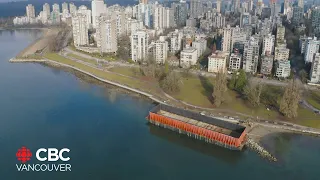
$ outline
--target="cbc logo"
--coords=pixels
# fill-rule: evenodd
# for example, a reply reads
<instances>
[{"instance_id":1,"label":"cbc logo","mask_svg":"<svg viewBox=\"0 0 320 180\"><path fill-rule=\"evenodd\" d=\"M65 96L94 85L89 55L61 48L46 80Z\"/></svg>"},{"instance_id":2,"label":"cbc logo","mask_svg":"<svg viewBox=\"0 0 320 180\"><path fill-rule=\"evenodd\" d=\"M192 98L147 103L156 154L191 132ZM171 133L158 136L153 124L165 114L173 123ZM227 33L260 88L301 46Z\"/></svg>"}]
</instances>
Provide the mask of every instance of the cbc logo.
<instances>
[{"instance_id":1,"label":"cbc logo","mask_svg":"<svg viewBox=\"0 0 320 180\"><path fill-rule=\"evenodd\" d=\"M46 148L41 148L36 151L36 158L40 161L48 161L52 162L57 161L60 159L62 161L69 161L70 159L71 158L67 156L67 153L71 151L67 148L64 148L60 150L59 150L55 148L51 148L45 149Z\"/></svg>"}]
</instances>

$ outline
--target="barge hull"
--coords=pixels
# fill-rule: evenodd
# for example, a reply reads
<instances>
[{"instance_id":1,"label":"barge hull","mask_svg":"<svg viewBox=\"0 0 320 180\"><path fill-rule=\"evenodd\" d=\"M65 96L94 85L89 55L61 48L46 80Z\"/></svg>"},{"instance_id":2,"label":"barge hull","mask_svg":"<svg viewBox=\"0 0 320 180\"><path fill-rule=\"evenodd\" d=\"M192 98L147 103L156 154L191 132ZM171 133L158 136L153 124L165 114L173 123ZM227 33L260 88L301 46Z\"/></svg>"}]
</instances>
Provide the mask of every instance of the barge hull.
<instances>
[{"instance_id":1,"label":"barge hull","mask_svg":"<svg viewBox=\"0 0 320 180\"><path fill-rule=\"evenodd\" d=\"M166 128L179 133L184 134L190 137L197 139L202 140L208 143L214 144L233 150L240 150L243 148L244 142L246 136L245 127L237 125L236 126L243 129L239 135L234 135L235 137L211 130L192 124L187 123L180 120L174 119L175 118L165 116L156 113L163 109L168 110L169 106L160 107L164 105L160 105L151 111L150 111L147 118L150 123L161 127ZM236 124L226 124L232 126ZM169 113L173 113L171 109ZM187 111L185 110L179 110L180 111ZM194 112L189 112L192 113ZM214 124L214 119L213 122Z\"/></svg>"}]
</instances>

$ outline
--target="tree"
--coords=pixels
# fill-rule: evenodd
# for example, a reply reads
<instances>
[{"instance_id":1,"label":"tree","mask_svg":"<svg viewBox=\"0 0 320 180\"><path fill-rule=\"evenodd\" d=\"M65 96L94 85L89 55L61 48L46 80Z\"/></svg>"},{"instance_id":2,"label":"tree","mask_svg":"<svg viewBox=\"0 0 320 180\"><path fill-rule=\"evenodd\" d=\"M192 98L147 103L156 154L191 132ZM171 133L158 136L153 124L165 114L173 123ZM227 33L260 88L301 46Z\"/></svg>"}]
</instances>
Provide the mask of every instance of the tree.
<instances>
[{"instance_id":1,"label":"tree","mask_svg":"<svg viewBox=\"0 0 320 180\"><path fill-rule=\"evenodd\" d=\"M242 68L239 72L239 74L236 81L235 86L235 90L242 93L243 92L245 87L247 83L247 77L245 72Z\"/></svg>"},{"instance_id":2,"label":"tree","mask_svg":"<svg viewBox=\"0 0 320 180\"><path fill-rule=\"evenodd\" d=\"M289 118L293 118L297 117L298 114L297 113L300 97L299 87L296 81L293 79L294 80L290 81L286 88L280 103L280 112L285 116Z\"/></svg>"},{"instance_id":3,"label":"tree","mask_svg":"<svg viewBox=\"0 0 320 180\"><path fill-rule=\"evenodd\" d=\"M164 74L168 74L169 72L169 67L170 69L168 61L165 61L164 68Z\"/></svg>"},{"instance_id":4,"label":"tree","mask_svg":"<svg viewBox=\"0 0 320 180\"><path fill-rule=\"evenodd\" d=\"M260 105L260 99L262 93L263 87L263 86L261 82L256 83L250 80L244 89L244 93L249 102L255 107Z\"/></svg>"},{"instance_id":5,"label":"tree","mask_svg":"<svg viewBox=\"0 0 320 180\"><path fill-rule=\"evenodd\" d=\"M157 74L157 69L156 64L150 63L146 65L142 65L140 66L140 70L144 76L155 78Z\"/></svg>"},{"instance_id":6,"label":"tree","mask_svg":"<svg viewBox=\"0 0 320 180\"><path fill-rule=\"evenodd\" d=\"M228 84L228 88L232 90L236 89L235 88L235 86L237 78L237 74L235 71L232 75L232 76Z\"/></svg>"},{"instance_id":7,"label":"tree","mask_svg":"<svg viewBox=\"0 0 320 180\"><path fill-rule=\"evenodd\" d=\"M118 47L117 56L121 59L126 61L129 60L130 54L130 40L129 36L123 35L118 38Z\"/></svg>"},{"instance_id":8,"label":"tree","mask_svg":"<svg viewBox=\"0 0 320 180\"><path fill-rule=\"evenodd\" d=\"M228 84L228 88L234 90L238 91L238 92L242 93L247 83L247 77L245 71L241 69L237 72L235 72L233 73L231 78Z\"/></svg>"},{"instance_id":9,"label":"tree","mask_svg":"<svg viewBox=\"0 0 320 180\"><path fill-rule=\"evenodd\" d=\"M308 75L306 71L305 70L301 70L299 71L299 75L301 79L301 80L303 83L307 83L308 77Z\"/></svg>"},{"instance_id":10,"label":"tree","mask_svg":"<svg viewBox=\"0 0 320 180\"><path fill-rule=\"evenodd\" d=\"M165 91L170 93L174 93L179 92L182 84L182 82L181 78L179 74L173 71L170 71L164 78L160 80L160 87Z\"/></svg>"},{"instance_id":11,"label":"tree","mask_svg":"<svg viewBox=\"0 0 320 180\"><path fill-rule=\"evenodd\" d=\"M214 100L214 104L218 107L225 101L225 93L227 90L227 77L225 72L224 72L222 68L217 74L216 76L212 95Z\"/></svg>"}]
</instances>

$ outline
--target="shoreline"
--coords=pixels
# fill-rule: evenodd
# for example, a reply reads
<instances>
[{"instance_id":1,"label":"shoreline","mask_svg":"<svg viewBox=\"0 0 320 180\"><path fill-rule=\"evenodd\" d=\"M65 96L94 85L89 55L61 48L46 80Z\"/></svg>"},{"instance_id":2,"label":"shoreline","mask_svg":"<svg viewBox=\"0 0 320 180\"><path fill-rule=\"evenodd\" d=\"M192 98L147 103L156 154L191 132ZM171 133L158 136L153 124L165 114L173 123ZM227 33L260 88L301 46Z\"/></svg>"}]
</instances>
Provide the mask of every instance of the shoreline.
<instances>
[{"instance_id":1,"label":"shoreline","mask_svg":"<svg viewBox=\"0 0 320 180\"><path fill-rule=\"evenodd\" d=\"M37 51L45 49L48 45L49 38L58 33L58 30L53 28L32 28L34 29L41 30L42 32L41 36L29 45L16 55L16 57L26 57L30 55L34 55ZM31 28L25 28L28 29L33 29Z\"/></svg>"},{"instance_id":2,"label":"shoreline","mask_svg":"<svg viewBox=\"0 0 320 180\"><path fill-rule=\"evenodd\" d=\"M253 127L245 125L248 129L248 134L246 145L248 148L257 153L263 158L267 159L271 161L276 162L277 158L269 152L269 150L265 148L262 144L262 139L268 135L276 133L287 133L289 132L293 134L301 134L319 136L320 133L316 134L313 132L303 132L303 130L295 129L286 129L282 127L277 127L271 126L267 127L260 124L257 124ZM87 76L99 82L121 89L130 93L136 94L141 98L146 98L154 102L174 106L173 104L169 104L159 99L153 95L140 90L135 89L119 83L114 82L98 77L95 75L78 68L71 65L65 64L51 60L47 59L20 59L10 58L10 62L14 63L25 62L32 62L47 65L53 68L61 67L64 70L63 68L69 69L73 73L79 73L83 75ZM82 79L81 76L77 78ZM258 138L253 135L255 134ZM219 119L219 117L215 117ZM223 120L225 119L220 119Z\"/></svg>"},{"instance_id":3,"label":"shoreline","mask_svg":"<svg viewBox=\"0 0 320 180\"><path fill-rule=\"evenodd\" d=\"M68 68L74 71L81 73L90 77L100 82L114 86L140 95L150 99L158 103L174 106L176 106L172 104L168 104L157 97L144 91L129 87L125 85L98 77L95 75L78 68L71 65L66 64L47 59L27 59L11 58L9 61L12 63L31 62L48 64L53 67L61 67ZM305 126L297 125L296 125L292 127L285 127L281 125L264 125L260 123L254 122L255 126L251 127L249 131L250 132L251 132L258 126L262 128L263 129L271 129L276 132L288 132L311 135L320 136L320 132L316 131L309 130L309 131L301 129L300 128ZM225 119L217 117L215 117L223 120ZM265 133L261 133L258 130L259 134L263 134ZM310 130L309 126L304 128L309 128ZM200 110L195 109L198 111Z\"/></svg>"}]
</instances>

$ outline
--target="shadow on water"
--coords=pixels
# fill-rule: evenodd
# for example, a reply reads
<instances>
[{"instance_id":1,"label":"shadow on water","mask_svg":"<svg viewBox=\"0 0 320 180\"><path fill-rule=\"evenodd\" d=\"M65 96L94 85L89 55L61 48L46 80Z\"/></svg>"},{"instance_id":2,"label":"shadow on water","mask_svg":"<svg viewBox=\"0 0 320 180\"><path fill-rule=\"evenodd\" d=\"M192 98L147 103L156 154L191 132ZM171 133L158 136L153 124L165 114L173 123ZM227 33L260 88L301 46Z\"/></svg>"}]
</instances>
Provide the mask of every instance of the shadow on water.
<instances>
[{"instance_id":1,"label":"shadow on water","mask_svg":"<svg viewBox=\"0 0 320 180\"><path fill-rule=\"evenodd\" d=\"M234 164L241 160L243 156L243 152L230 150L216 145L206 143L206 142L200 140L194 139L182 134L179 134L170 130L163 128L155 126L149 123L147 123L150 133L153 135L170 142L190 149L197 152L220 159L226 162Z\"/></svg>"},{"instance_id":2,"label":"shadow on water","mask_svg":"<svg viewBox=\"0 0 320 180\"><path fill-rule=\"evenodd\" d=\"M278 159L278 163L280 164L284 164L285 162L284 155L290 153L292 147L293 141L294 141L302 135L293 133L272 133L263 137L260 141L261 145Z\"/></svg>"}]
</instances>

